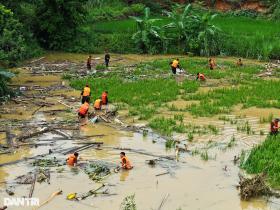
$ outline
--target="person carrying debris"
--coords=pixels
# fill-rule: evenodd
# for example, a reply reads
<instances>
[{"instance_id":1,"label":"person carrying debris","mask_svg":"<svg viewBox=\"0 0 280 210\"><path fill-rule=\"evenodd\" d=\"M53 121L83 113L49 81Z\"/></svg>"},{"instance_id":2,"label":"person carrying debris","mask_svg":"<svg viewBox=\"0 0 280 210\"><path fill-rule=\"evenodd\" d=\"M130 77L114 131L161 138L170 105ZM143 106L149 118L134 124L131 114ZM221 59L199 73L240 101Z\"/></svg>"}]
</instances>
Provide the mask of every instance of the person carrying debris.
<instances>
[{"instance_id":1,"label":"person carrying debris","mask_svg":"<svg viewBox=\"0 0 280 210\"><path fill-rule=\"evenodd\" d=\"M105 64L107 68L109 65L110 57L110 55L107 50L104 58L105 60Z\"/></svg>"},{"instance_id":2,"label":"person carrying debris","mask_svg":"<svg viewBox=\"0 0 280 210\"><path fill-rule=\"evenodd\" d=\"M242 62L241 58L239 58L236 64L239 68L240 67L243 66L243 62Z\"/></svg>"},{"instance_id":3,"label":"person carrying debris","mask_svg":"<svg viewBox=\"0 0 280 210\"><path fill-rule=\"evenodd\" d=\"M101 110L102 106L102 101L99 97L94 103L94 109L97 110Z\"/></svg>"},{"instance_id":4,"label":"person carrying debris","mask_svg":"<svg viewBox=\"0 0 280 210\"><path fill-rule=\"evenodd\" d=\"M212 58L210 58L208 62L208 63L210 70L214 70L215 66L216 68L216 63L214 59Z\"/></svg>"},{"instance_id":5,"label":"person carrying debris","mask_svg":"<svg viewBox=\"0 0 280 210\"><path fill-rule=\"evenodd\" d=\"M173 74L176 74L176 69L179 68L180 68L179 63L179 59L178 58L176 59L171 62L170 61L171 69Z\"/></svg>"},{"instance_id":6,"label":"person carrying debris","mask_svg":"<svg viewBox=\"0 0 280 210\"><path fill-rule=\"evenodd\" d=\"M107 105L108 103L108 91L104 91L102 94L101 98L102 100L102 105Z\"/></svg>"},{"instance_id":7,"label":"person carrying debris","mask_svg":"<svg viewBox=\"0 0 280 210\"><path fill-rule=\"evenodd\" d=\"M278 122L279 122L279 118L274 119L271 123L270 134L273 135L278 135L279 131L279 127Z\"/></svg>"},{"instance_id":8,"label":"person carrying debris","mask_svg":"<svg viewBox=\"0 0 280 210\"><path fill-rule=\"evenodd\" d=\"M81 93L82 98L81 103L84 104L86 100L90 98L91 92L90 88L88 84L86 84L86 85Z\"/></svg>"},{"instance_id":9,"label":"person carrying debris","mask_svg":"<svg viewBox=\"0 0 280 210\"><path fill-rule=\"evenodd\" d=\"M127 157L126 156L125 152L121 152L120 154L121 162L121 168L124 169L129 170L133 168L132 164L131 163Z\"/></svg>"},{"instance_id":10,"label":"person carrying debris","mask_svg":"<svg viewBox=\"0 0 280 210\"><path fill-rule=\"evenodd\" d=\"M76 152L74 154L70 154L66 161L67 161L67 165L72 166L76 166L79 154Z\"/></svg>"},{"instance_id":11,"label":"person carrying debris","mask_svg":"<svg viewBox=\"0 0 280 210\"><path fill-rule=\"evenodd\" d=\"M90 70L91 70L91 65L92 57L90 54L89 57L87 59L87 69Z\"/></svg>"},{"instance_id":12,"label":"person carrying debris","mask_svg":"<svg viewBox=\"0 0 280 210\"><path fill-rule=\"evenodd\" d=\"M205 81L205 75L201 73L197 73L197 77L196 80Z\"/></svg>"},{"instance_id":13,"label":"person carrying debris","mask_svg":"<svg viewBox=\"0 0 280 210\"><path fill-rule=\"evenodd\" d=\"M89 108L89 98L87 98L85 102L83 103L85 104L82 104L79 110L78 115L80 118L85 118L88 112Z\"/></svg>"}]
</instances>

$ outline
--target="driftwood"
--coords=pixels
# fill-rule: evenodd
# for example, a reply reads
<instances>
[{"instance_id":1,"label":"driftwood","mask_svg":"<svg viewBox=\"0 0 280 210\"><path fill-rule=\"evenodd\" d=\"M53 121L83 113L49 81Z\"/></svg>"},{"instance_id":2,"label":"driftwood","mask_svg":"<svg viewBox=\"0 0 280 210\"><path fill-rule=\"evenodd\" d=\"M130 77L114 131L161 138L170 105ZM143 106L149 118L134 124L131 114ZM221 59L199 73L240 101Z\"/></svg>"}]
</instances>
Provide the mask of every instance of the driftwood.
<instances>
[{"instance_id":1,"label":"driftwood","mask_svg":"<svg viewBox=\"0 0 280 210\"><path fill-rule=\"evenodd\" d=\"M115 147L112 149L120 150L129 151L140 154L154 157L165 159L171 160L175 160L175 157L167 156L157 155L143 151L144 150L138 150L129 148L125 148Z\"/></svg>"},{"instance_id":2,"label":"driftwood","mask_svg":"<svg viewBox=\"0 0 280 210\"><path fill-rule=\"evenodd\" d=\"M71 136L70 136L64 132L63 132L59 130L55 130L57 129L53 130L52 131L52 132L57 134L61 136L66 138L67 139L71 139Z\"/></svg>"},{"instance_id":3,"label":"driftwood","mask_svg":"<svg viewBox=\"0 0 280 210\"><path fill-rule=\"evenodd\" d=\"M269 196L279 196L279 194L274 192L267 186L266 181L266 176L265 174L261 174L257 175L252 178L246 178L240 174L239 175L240 180L239 182L240 194L241 200L249 200L249 199L264 195Z\"/></svg>"},{"instance_id":4,"label":"driftwood","mask_svg":"<svg viewBox=\"0 0 280 210\"><path fill-rule=\"evenodd\" d=\"M165 173L161 173L154 176L160 176L165 175L170 173L168 172L163 172Z\"/></svg>"},{"instance_id":5,"label":"driftwood","mask_svg":"<svg viewBox=\"0 0 280 210\"><path fill-rule=\"evenodd\" d=\"M42 130L31 133L30 133L23 135L22 135L18 137L17 138L18 141L23 141L23 140L37 136L51 131L55 129L50 127L46 127L42 129Z\"/></svg>"},{"instance_id":6,"label":"driftwood","mask_svg":"<svg viewBox=\"0 0 280 210\"><path fill-rule=\"evenodd\" d=\"M29 194L29 198L31 198L33 194L36 182L37 178L37 172L35 172L34 176L30 190Z\"/></svg>"},{"instance_id":7,"label":"driftwood","mask_svg":"<svg viewBox=\"0 0 280 210\"><path fill-rule=\"evenodd\" d=\"M87 194L86 192L86 195L81 196L80 199L83 200L92 195L97 194L95 193L106 185L104 184L101 185L101 186L94 190L90 190Z\"/></svg>"},{"instance_id":8,"label":"driftwood","mask_svg":"<svg viewBox=\"0 0 280 210\"><path fill-rule=\"evenodd\" d=\"M39 205L39 206L34 208L33 210L37 210L48 203L52 200L58 195L62 194L62 190L60 190L55 192L48 198L48 199Z\"/></svg>"}]
</instances>

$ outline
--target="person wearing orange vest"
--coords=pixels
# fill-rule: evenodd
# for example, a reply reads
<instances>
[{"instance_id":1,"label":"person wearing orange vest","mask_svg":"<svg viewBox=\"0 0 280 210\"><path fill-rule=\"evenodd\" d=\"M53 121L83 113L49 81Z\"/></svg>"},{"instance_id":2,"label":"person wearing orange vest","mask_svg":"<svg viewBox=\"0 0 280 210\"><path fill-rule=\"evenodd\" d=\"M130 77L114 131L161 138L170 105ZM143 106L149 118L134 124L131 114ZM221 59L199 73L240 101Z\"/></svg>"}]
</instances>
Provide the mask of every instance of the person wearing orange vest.
<instances>
[{"instance_id":1,"label":"person wearing orange vest","mask_svg":"<svg viewBox=\"0 0 280 210\"><path fill-rule=\"evenodd\" d=\"M97 110L101 110L102 104L102 102L100 98L98 98L94 103L94 109Z\"/></svg>"},{"instance_id":2,"label":"person wearing orange vest","mask_svg":"<svg viewBox=\"0 0 280 210\"><path fill-rule=\"evenodd\" d=\"M179 59L178 58L176 59L171 62L170 61L171 69L173 74L176 74L176 69L179 68L180 68L179 65Z\"/></svg>"},{"instance_id":3,"label":"person wearing orange vest","mask_svg":"<svg viewBox=\"0 0 280 210\"><path fill-rule=\"evenodd\" d=\"M279 119L274 119L271 123L270 134L273 135L277 135L279 132L279 124L278 126Z\"/></svg>"},{"instance_id":4,"label":"person wearing orange vest","mask_svg":"<svg viewBox=\"0 0 280 210\"><path fill-rule=\"evenodd\" d=\"M212 58L210 58L209 61L209 66L210 70L214 70L214 69L216 65L215 60Z\"/></svg>"},{"instance_id":5,"label":"person wearing orange vest","mask_svg":"<svg viewBox=\"0 0 280 210\"><path fill-rule=\"evenodd\" d=\"M91 94L91 92L90 88L88 84L86 84L86 85L81 93L82 98L81 103L84 104L87 98L88 99L89 99Z\"/></svg>"},{"instance_id":6,"label":"person wearing orange vest","mask_svg":"<svg viewBox=\"0 0 280 210\"><path fill-rule=\"evenodd\" d=\"M204 74L198 73L197 72L197 76L196 80L200 79L198 80L202 81L205 81L205 78Z\"/></svg>"},{"instance_id":7,"label":"person wearing orange vest","mask_svg":"<svg viewBox=\"0 0 280 210\"><path fill-rule=\"evenodd\" d=\"M121 152L120 154L121 162L121 168L129 170L133 168L132 164L131 163L127 157L126 158L125 152Z\"/></svg>"},{"instance_id":8,"label":"person wearing orange vest","mask_svg":"<svg viewBox=\"0 0 280 210\"><path fill-rule=\"evenodd\" d=\"M107 105L108 103L108 91L104 91L106 92L103 92L101 97L102 101L102 105Z\"/></svg>"},{"instance_id":9,"label":"person wearing orange vest","mask_svg":"<svg viewBox=\"0 0 280 210\"><path fill-rule=\"evenodd\" d=\"M85 118L88 112L89 108L89 99L86 99L85 103L81 105L81 107L79 109L78 114L81 118Z\"/></svg>"},{"instance_id":10,"label":"person wearing orange vest","mask_svg":"<svg viewBox=\"0 0 280 210\"><path fill-rule=\"evenodd\" d=\"M66 161L67 163L67 165L71 166L75 166L77 164L77 160L79 155L76 151L74 154L70 154Z\"/></svg>"}]
</instances>

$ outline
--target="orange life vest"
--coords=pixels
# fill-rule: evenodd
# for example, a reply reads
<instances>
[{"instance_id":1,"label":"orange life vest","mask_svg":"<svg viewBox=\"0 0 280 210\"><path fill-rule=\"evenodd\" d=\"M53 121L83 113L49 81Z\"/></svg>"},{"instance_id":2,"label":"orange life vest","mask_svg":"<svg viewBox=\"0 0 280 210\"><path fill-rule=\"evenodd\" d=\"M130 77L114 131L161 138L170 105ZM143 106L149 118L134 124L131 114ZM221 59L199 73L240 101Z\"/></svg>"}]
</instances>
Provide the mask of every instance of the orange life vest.
<instances>
[{"instance_id":1,"label":"orange life vest","mask_svg":"<svg viewBox=\"0 0 280 210\"><path fill-rule=\"evenodd\" d=\"M74 166L75 163L77 163L77 157L73 154L69 155L69 156L67 160L67 165Z\"/></svg>"},{"instance_id":2,"label":"orange life vest","mask_svg":"<svg viewBox=\"0 0 280 210\"><path fill-rule=\"evenodd\" d=\"M89 103L85 102L86 103L82 104L79 110L79 113L83 115L85 115L88 111L89 107Z\"/></svg>"},{"instance_id":3,"label":"orange life vest","mask_svg":"<svg viewBox=\"0 0 280 210\"><path fill-rule=\"evenodd\" d=\"M204 81L205 79L205 78L204 74L201 74L201 72L198 76L200 80Z\"/></svg>"},{"instance_id":4,"label":"orange life vest","mask_svg":"<svg viewBox=\"0 0 280 210\"><path fill-rule=\"evenodd\" d=\"M97 99L94 104L94 108L97 109L101 109L101 100L99 99Z\"/></svg>"},{"instance_id":5,"label":"orange life vest","mask_svg":"<svg viewBox=\"0 0 280 210\"><path fill-rule=\"evenodd\" d=\"M132 167L131 163L126 156L125 156L121 158L122 168L127 169L132 169Z\"/></svg>"},{"instance_id":6,"label":"orange life vest","mask_svg":"<svg viewBox=\"0 0 280 210\"><path fill-rule=\"evenodd\" d=\"M105 105L107 104L107 98L108 96L106 92L103 92L102 95L102 104Z\"/></svg>"},{"instance_id":7,"label":"orange life vest","mask_svg":"<svg viewBox=\"0 0 280 210\"><path fill-rule=\"evenodd\" d=\"M175 60L173 61L171 66L175 68L177 68L179 64L179 61Z\"/></svg>"},{"instance_id":8,"label":"orange life vest","mask_svg":"<svg viewBox=\"0 0 280 210\"><path fill-rule=\"evenodd\" d=\"M83 96L89 96L90 94L90 88L88 87L84 87L83 94Z\"/></svg>"}]
</instances>

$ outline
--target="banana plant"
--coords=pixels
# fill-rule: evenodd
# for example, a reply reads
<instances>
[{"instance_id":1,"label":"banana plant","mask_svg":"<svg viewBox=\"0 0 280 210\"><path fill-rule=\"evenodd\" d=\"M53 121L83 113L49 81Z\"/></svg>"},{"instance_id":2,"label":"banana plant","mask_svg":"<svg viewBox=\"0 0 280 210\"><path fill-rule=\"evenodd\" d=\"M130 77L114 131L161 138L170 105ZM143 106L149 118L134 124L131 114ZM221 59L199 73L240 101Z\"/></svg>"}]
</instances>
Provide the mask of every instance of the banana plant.
<instances>
[{"instance_id":1,"label":"banana plant","mask_svg":"<svg viewBox=\"0 0 280 210\"><path fill-rule=\"evenodd\" d=\"M215 52L218 45L217 40L218 42L217 35L222 30L211 23L213 20L213 19L218 15L214 14L207 13L203 15L200 20L200 31L198 37L201 42L202 48L202 54L209 56Z\"/></svg>"},{"instance_id":2,"label":"banana plant","mask_svg":"<svg viewBox=\"0 0 280 210\"><path fill-rule=\"evenodd\" d=\"M137 32L133 34L132 38L139 46L143 53L147 53L151 50L149 49L154 49L159 44L163 44L165 38L164 36L163 29L160 27L155 25L155 22L161 20L159 19L151 18L150 12L150 8L146 7L144 11L144 16L143 18L131 16L131 18L135 20L137 28Z\"/></svg>"},{"instance_id":3,"label":"banana plant","mask_svg":"<svg viewBox=\"0 0 280 210\"><path fill-rule=\"evenodd\" d=\"M181 5L176 4L174 8L173 8L171 12L167 11L165 11L165 13L171 21L171 22L164 26L165 29L169 31L169 33L172 38L173 39L177 40L178 48L182 48L182 45L190 38L188 37L192 35L191 30L198 22L198 17L195 15L191 14L192 8L191 9L191 4L189 4L183 8L182 7ZM183 12L180 11L184 10L183 11Z\"/></svg>"}]
</instances>

